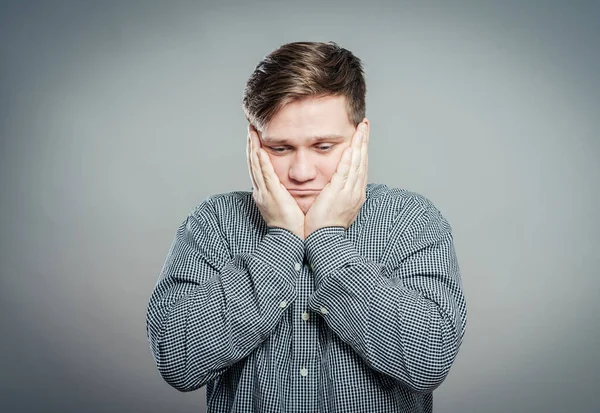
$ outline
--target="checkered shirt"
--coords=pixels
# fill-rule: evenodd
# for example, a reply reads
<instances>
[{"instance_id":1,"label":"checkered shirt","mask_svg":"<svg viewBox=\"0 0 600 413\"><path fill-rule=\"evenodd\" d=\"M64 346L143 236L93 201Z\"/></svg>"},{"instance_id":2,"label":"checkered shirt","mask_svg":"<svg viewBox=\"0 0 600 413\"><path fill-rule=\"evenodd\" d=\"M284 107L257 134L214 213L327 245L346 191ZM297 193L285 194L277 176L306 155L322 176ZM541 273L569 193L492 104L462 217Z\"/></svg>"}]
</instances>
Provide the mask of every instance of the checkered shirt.
<instances>
[{"instance_id":1,"label":"checkered shirt","mask_svg":"<svg viewBox=\"0 0 600 413\"><path fill-rule=\"evenodd\" d=\"M346 230L341 227L320 228L303 240L285 229L267 226L248 190L210 196L191 212L178 229L149 302L146 327L151 350L160 376L179 391L191 391L206 386L207 412L387 412L432 412L432 393L445 379L461 345L466 325L466 306L449 223L428 199L416 193L379 184L367 184L366 200L353 224Z\"/></svg>"}]
</instances>

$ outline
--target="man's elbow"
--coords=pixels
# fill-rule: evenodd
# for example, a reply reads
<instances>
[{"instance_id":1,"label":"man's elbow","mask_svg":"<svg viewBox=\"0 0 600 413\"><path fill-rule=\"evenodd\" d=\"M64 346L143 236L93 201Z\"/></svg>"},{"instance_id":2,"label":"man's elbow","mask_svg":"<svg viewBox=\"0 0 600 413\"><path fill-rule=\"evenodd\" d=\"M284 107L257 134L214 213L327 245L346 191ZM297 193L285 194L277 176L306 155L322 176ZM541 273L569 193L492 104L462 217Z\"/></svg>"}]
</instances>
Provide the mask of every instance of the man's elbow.
<instances>
[{"instance_id":1,"label":"man's elbow","mask_svg":"<svg viewBox=\"0 0 600 413\"><path fill-rule=\"evenodd\" d=\"M428 354L422 354L413 358L412 368L409 369L409 379L407 384L413 391L421 393L428 393L432 392L442 384L447 377L460 348L464 334L465 329L465 325L461 323L461 329L457 331L453 327L455 323L446 322L442 322L437 330L436 339L431 340L429 345L430 351Z\"/></svg>"},{"instance_id":2,"label":"man's elbow","mask_svg":"<svg viewBox=\"0 0 600 413\"><path fill-rule=\"evenodd\" d=\"M420 393L428 393L432 392L442 384L447 377L457 354L459 346L454 342L441 347L440 351L417 357L409 370L409 375L406 383L411 390Z\"/></svg>"},{"instance_id":3,"label":"man's elbow","mask_svg":"<svg viewBox=\"0 0 600 413\"><path fill-rule=\"evenodd\" d=\"M200 369L194 369L190 367L189 360L181 352L174 349L165 348L165 344L158 334L154 335L149 331L150 348L158 371L163 380L172 387L182 392L189 392L200 388L206 384L209 380L209 373Z\"/></svg>"},{"instance_id":4,"label":"man's elbow","mask_svg":"<svg viewBox=\"0 0 600 413\"><path fill-rule=\"evenodd\" d=\"M157 369L163 380L172 387L181 392L189 392L202 388L209 380L209 375L205 372L193 371L186 366L184 361L176 362L178 361L173 362L163 359L157 363Z\"/></svg>"},{"instance_id":5,"label":"man's elbow","mask_svg":"<svg viewBox=\"0 0 600 413\"><path fill-rule=\"evenodd\" d=\"M440 386L446 378L450 370L450 366L434 365L436 366L430 366L417 373L413 374L406 384L413 391L419 393L430 393Z\"/></svg>"}]
</instances>

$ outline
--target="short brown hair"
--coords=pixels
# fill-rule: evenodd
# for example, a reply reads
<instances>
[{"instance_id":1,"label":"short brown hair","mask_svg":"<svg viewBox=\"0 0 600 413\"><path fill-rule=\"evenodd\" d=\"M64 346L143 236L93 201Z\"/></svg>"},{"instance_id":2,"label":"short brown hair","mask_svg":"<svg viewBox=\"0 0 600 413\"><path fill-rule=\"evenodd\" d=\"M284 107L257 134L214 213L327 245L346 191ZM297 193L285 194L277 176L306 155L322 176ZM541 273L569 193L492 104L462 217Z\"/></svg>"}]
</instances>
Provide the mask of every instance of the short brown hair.
<instances>
[{"instance_id":1,"label":"short brown hair","mask_svg":"<svg viewBox=\"0 0 600 413\"><path fill-rule=\"evenodd\" d=\"M261 60L248 80L243 95L243 109L249 122L261 131L282 107L291 102L308 97L337 96L346 96L348 119L357 126L364 118L366 110L366 85L361 61L349 51L332 42L295 42L283 45Z\"/></svg>"}]
</instances>

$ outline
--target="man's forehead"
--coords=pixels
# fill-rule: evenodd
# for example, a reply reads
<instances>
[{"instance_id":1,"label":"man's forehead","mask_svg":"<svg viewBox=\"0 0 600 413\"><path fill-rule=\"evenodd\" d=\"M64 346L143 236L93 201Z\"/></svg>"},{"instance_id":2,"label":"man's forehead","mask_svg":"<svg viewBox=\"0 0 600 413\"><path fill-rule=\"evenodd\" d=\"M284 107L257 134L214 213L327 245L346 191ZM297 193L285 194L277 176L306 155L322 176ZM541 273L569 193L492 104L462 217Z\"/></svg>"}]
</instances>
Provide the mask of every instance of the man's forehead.
<instances>
[{"instance_id":1,"label":"man's forehead","mask_svg":"<svg viewBox=\"0 0 600 413\"><path fill-rule=\"evenodd\" d=\"M308 98L292 101L284 106L263 126L260 136L264 142L296 145L312 143L325 140L344 140L350 138L354 131L355 127L349 119L344 96L325 96Z\"/></svg>"}]
</instances>

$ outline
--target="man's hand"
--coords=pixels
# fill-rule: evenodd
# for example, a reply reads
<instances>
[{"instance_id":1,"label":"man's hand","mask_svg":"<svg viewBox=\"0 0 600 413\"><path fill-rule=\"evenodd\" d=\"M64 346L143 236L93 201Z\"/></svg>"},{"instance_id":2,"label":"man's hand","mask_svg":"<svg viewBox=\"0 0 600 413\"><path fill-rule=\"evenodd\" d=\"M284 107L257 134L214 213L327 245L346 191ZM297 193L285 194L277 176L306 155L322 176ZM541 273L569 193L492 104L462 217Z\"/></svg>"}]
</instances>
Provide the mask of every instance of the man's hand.
<instances>
[{"instance_id":1,"label":"man's hand","mask_svg":"<svg viewBox=\"0 0 600 413\"><path fill-rule=\"evenodd\" d=\"M346 229L353 223L366 199L366 193L368 162L368 141L369 137L368 126L365 122L361 122L358 126L353 137L351 145L343 154L336 170L330 181L320 193L306 214L304 230L305 237L320 228L332 226L340 226Z\"/></svg>"},{"instance_id":2,"label":"man's hand","mask_svg":"<svg viewBox=\"0 0 600 413\"><path fill-rule=\"evenodd\" d=\"M284 186L280 183L279 179L275 172L267 154L261 147L260 141L256 130L250 125L248 131L247 153L249 172L254 188L253 197L264 219L269 227L278 227L283 228L299 236L303 241L304 237L304 222L305 216L294 199Z\"/></svg>"}]
</instances>

